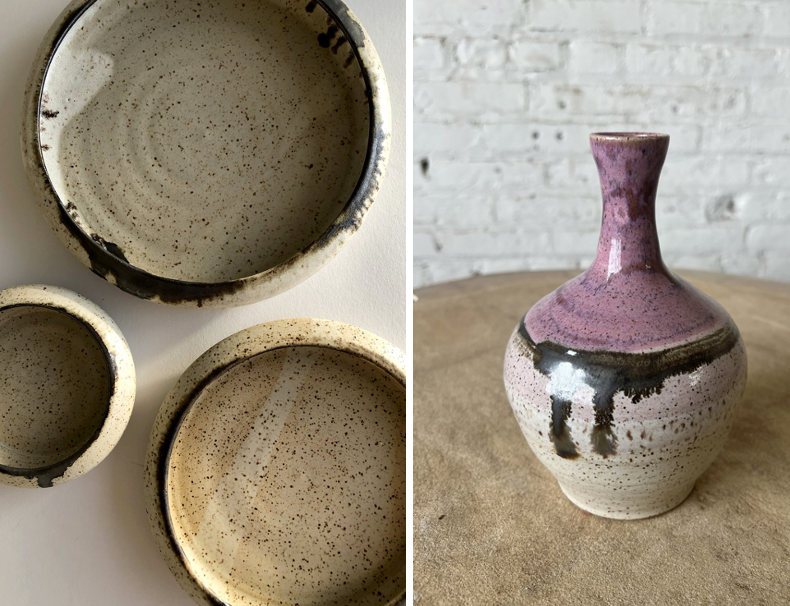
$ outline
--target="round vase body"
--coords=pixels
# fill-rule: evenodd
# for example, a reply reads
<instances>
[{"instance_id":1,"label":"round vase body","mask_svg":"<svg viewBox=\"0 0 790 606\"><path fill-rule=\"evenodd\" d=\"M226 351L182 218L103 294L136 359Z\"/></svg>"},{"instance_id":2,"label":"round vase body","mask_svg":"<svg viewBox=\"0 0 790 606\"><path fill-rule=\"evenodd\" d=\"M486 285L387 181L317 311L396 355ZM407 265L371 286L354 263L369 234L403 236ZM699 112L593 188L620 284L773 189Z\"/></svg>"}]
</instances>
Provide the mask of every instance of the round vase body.
<instances>
[{"instance_id":1,"label":"round vase body","mask_svg":"<svg viewBox=\"0 0 790 606\"><path fill-rule=\"evenodd\" d=\"M602 229L595 261L586 272L562 286L532 307L513 332L506 351L504 379L511 406L532 451L557 479L567 498L583 509L600 516L624 519L644 518L662 513L680 504L689 494L699 476L710 466L726 440L746 383L746 353L736 325L720 305L672 273L662 263L655 223L655 196L670 137L656 134L611 133L591 135L591 145L601 181L604 205Z\"/></svg>"}]
</instances>

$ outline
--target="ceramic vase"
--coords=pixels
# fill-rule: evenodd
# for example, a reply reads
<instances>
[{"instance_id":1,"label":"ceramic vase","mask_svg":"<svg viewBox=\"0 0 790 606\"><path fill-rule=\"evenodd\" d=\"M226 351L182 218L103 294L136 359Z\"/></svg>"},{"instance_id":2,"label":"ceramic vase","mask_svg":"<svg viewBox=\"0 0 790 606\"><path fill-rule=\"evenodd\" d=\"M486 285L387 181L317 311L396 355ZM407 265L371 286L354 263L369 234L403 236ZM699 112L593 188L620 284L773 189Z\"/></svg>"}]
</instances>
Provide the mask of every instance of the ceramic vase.
<instances>
[{"instance_id":1,"label":"ceramic vase","mask_svg":"<svg viewBox=\"0 0 790 606\"><path fill-rule=\"evenodd\" d=\"M719 304L669 271L662 261L655 221L656 188L669 145L668 135L644 133L604 133L591 135L591 149L598 168L603 197L603 218L597 256L589 269L534 304L515 329L506 349L504 381L512 409L532 451L557 479L565 495L581 509L609 518L634 519L661 514L679 505L691 492L698 477L709 467L725 443L745 386L747 369L746 353L736 325Z\"/></svg>"}]
</instances>

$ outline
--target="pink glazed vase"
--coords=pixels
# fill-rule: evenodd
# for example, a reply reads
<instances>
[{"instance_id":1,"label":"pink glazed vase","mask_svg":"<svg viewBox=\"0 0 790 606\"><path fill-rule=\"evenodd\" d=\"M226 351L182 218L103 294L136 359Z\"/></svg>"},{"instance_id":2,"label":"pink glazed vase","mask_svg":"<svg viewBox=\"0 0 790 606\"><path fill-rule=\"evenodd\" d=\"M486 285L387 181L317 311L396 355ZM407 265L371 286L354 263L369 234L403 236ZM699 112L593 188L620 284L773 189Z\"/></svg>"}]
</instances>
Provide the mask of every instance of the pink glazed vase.
<instances>
[{"instance_id":1,"label":"pink glazed vase","mask_svg":"<svg viewBox=\"0 0 790 606\"><path fill-rule=\"evenodd\" d=\"M591 148L599 173L603 197L603 220L596 259L588 270L543 298L525 315L513 333L506 350L504 380L510 403L530 448L555 477L568 499L588 512L609 518L634 519L657 515L676 507L690 494L698 477L710 466L724 444L745 386L747 370L746 353L736 325L719 304L669 271L662 261L655 221L655 196L669 141L668 135L647 133L602 133L591 135Z\"/></svg>"}]
</instances>

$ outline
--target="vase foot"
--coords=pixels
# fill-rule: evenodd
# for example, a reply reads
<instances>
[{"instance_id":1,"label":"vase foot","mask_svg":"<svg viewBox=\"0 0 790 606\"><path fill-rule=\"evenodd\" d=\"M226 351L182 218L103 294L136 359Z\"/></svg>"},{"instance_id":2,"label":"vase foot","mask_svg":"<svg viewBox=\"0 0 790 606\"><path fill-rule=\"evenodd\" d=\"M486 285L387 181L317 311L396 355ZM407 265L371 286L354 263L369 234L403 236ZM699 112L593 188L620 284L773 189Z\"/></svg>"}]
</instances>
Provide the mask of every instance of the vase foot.
<instances>
[{"instance_id":1,"label":"vase foot","mask_svg":"<svg viewBox=\"0 0 790 606\"><path fill-rule=\"evenodd\" d=\"M623 496L616 499L607 500L598 496L585 495L568 488L560 483L561 490L572 503L581 509L597 516L612 519L631 520L648 518L666 513L683 503L695 487L696 480L689 485L683 485L682 487L665 491L652 493L642 493L632 496Z\"/></svg>"}]
</instances>

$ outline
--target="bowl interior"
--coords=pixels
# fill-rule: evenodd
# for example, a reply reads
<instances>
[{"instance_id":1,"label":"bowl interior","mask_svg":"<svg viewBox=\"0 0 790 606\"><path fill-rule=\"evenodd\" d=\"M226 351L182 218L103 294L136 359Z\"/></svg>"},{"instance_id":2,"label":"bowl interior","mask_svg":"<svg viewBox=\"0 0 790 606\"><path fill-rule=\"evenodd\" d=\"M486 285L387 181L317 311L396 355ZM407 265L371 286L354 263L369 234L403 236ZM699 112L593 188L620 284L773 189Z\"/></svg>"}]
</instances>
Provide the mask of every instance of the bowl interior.
<instances>
[{"instance_id":1,"label":"bowl interior","mask_svg":"<svg viewBox=\"0 0 790 606\"><path fill-rule=\"evenodd\" d=\"M40 112L40 141L47 174L61 202L80 227L113 254L153 275L187 282L220 283L257 274L291 259L315 241L331 226L348 202L363 172L369 140L369 107L361 65L337 25L317 2L278 0L218 0L196 3L192 0L97 0L71 25L54 54L43 84Z\"/></svg>"},{"instance_id":2,"label":"bowl interior","mask_svg":"<svg viewBox=\"0 0 790 606\"><path fill-rule=\"evenodd\" d=\"M0 311L0 465L19 470L31 470L45 468L61 462L76 453L91 441L102 425L109 409L110 373L103 349L95 337L82 322L60 311L38 306L15 306Z\"/></svg>"},{"instance_id":3,"label":"bowl interior","mask_svg":"<svg viewBox=\"0 0 790 606\"><path fill-rule=\"evenodd\" d=\"M167 504L171 528L192 573L219 600L229 604L270 603L283 604L385 604L399 596L405 586L405 546L406 468L405 391L402 385L380 368L357 356L331 349L305 346L279 349L260 354L230 368L196 398L184 416L172 443L166 480Z\"/></svg>"}]
</instances>

